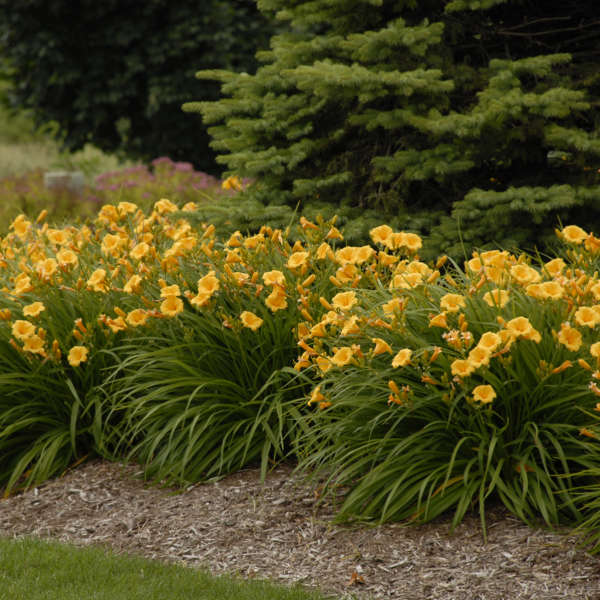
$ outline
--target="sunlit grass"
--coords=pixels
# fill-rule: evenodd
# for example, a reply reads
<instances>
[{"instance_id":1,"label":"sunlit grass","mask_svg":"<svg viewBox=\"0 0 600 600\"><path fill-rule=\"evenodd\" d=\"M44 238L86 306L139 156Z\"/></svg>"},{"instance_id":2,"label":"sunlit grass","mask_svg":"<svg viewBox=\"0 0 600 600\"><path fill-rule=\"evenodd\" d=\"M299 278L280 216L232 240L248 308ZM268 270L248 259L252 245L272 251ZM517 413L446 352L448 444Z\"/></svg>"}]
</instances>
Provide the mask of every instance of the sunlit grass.
<instances>
[{"instance_id":1,"label":"sunlit grass","mask_svg":"<svg viewBox=\"0 0 600 600\"><path fill-rule=\"evenodd\" d=\"M50 138L43 138L36 141L12 142L0 141L0 178L4 177L24 174L35 169L52 170L81 170L90 181L95 175L108 171L112 171L131 163L122 161L113 155L106 154L93 146L89 145L80 151L71 154L61 152L59 144Z\"/></svg>"},{"instance_id":2,"label":"sunlit grass","mask_svg":"<svg viewBox=\"0 0 600 600\"><path fill-rule=\"evenodd\" d=\"M51 164L56 156L57 152L56 148L51 142L38 142L10 143L4 142L0 143L0 178L12 175L19 175L36 168L43 168Z\"/></svg>"},{"instance_id":3,"label":"sunlit grass","mask_svg":"<svg viewBox=\"0 0 600 600\"><path fill-rule=\"evenodd\" d=\"M73 153L67 153L61 150L60 144L54 137L56 127L52 124L36 129L32 116L26 111L12 113L0 105L0 178L10 176L21 175L35 169L56 169L81 170L89 178L107 171L111 171L131 163L122 161L113 155L106 154L92 145L87 145L80 151ZM3 89L0 84L0 94Z\"/></svg>"},{"instance_id":4,"label":"sunlit grass","mask_svg":"<svg viewBox=\"0 0 600 600\"><path fill-rule=\"evenodd\" d=\"M180 600L318 600L325 600L323 595L299 587L287 588L277 586L265 581L244 581L238 578L212 576L205 571L174 565L170 565L137 557L117 555L100 548L79 548L59 543L27 538L19 539L0 539L0 577L1 597L13 600L78 600L85 598L92 600L162 600L169 598Z\"/></svg>"}]
</instances>

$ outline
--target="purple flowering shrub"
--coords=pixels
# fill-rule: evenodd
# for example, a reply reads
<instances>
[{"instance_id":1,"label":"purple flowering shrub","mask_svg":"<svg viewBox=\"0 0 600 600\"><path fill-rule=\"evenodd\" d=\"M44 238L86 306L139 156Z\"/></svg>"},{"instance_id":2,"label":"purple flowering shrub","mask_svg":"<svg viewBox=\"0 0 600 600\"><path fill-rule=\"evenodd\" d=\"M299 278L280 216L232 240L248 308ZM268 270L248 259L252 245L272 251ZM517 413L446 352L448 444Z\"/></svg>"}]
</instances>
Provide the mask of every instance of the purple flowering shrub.
<instances>
[{"instance_id":1,"label":"purple flowering shrub","mask_svg":"<svg viewBox=\"0 0 600 600\"><path fill-rule=\"evenodd\" d=\"M145 165L139 165L116 171L104 173L96 177L93 201L102 204L113 204L122 201L134 202L141 207L147 206L164 197L179 205L191 202L213 201L221 191L219 180L212 176L194 169L192 163L182 162L175 162L167 157L160 157L151 162L151 168Z\"/></svg>"},{"instance_id":2,"label":"purple flowering shrub","mask_svg":"<svg viewBox=\"0 0 600 600\"><path fill-rule=\"evenodd\" d=\"M213 202L217 197L232 194L222 188L219 180L205 173L196 171L191 163L173 161L165 156L154 160L150 166L138 165L97 175L93 184L87 184L78 192L65 187L46 188L44 184L44 171L40 169L33 170L23 175L0 178L0 234L4 233L9 223L20 213L34 219L44 209L48 211L50 221L59 222L66 219L85 219L95 214L102 205L126 201L136 203L142 208L147 208L163 197L181 206L189 202L200 203Z\"/></svg>"}]
</instances>

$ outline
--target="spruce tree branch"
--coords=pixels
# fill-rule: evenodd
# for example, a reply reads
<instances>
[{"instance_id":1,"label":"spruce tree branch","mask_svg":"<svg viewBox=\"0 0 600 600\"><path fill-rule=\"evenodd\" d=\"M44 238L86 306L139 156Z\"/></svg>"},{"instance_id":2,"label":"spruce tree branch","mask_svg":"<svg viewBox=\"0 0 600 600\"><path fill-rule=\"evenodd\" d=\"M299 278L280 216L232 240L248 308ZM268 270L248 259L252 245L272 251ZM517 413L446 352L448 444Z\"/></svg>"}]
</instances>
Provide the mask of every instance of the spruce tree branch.
<instances>
[{"instance_id":1,"label":"spruce tree branch","mask_svg":"<svg viewBox=\"0 0 600 600\"><path fill-rule=\"evenodd\" d=\"M554 34L572 31L579 31L596 25L600 25L600 20L598 21L594 21L586 25L581 24L575 27L564 28L544 31L540 32L516 32L509 30L496 30L497 35L520 37L537 37L547 35L554 35Z\"/></svg>"},{"instance_id":2,"label":"spruce tree branch","mask_svg":"<svg viewBox=\"0 0 600 600\"><path fill-rule=\"evenodd\" d=\"M600 49L595 49L597 50L587 50L579 52L571 52L570 54L573 56L591 56L600 54Z\"/></svg>"},{"instance_id":3,"label":"spruce tree branch","mask_svg":"<svg viewBox=\"0 0 600 600\"><path fill-rule=\"evenodd\" d=\"M588 39L593 38L600 35L600 31L596 31L598 32L589 33L573 38L572 38L567 42L570 44L579 42ZM597 51L590 51L590 53L597 53Z\"/></svg>"},{"instance_id":4,"label":"spruce tree branch","mask_svg":"<svg viewBox=\"0 0 600 600\"><path fill-rule=\"evenodd\" d=\"M573 18L569 16L563 17L551 17L541 18L530 21L526 21L520 24L506 29L505 31L511 31L543 22L561 21L570 20Z\"/></svg>"}]
</instances>

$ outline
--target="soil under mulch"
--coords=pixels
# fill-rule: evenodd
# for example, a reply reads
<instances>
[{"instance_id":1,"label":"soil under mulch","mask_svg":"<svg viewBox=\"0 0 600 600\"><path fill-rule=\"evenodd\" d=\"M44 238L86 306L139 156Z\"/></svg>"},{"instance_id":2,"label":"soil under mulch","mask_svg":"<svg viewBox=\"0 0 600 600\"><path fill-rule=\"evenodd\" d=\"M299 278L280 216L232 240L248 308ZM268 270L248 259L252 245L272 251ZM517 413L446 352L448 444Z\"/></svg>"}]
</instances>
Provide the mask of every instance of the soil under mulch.
<instances>
[{"instance_id":1,"label":"soil under mulch","mask_svg":"<svg viewBox=\"0 0 600 600\"><path fill-rule=\"evenodd\" d=\"M295 476L290 466L278 466L261 485L258 469L248 469L216 482L197 484L181 493L149 486L139 479L139 467L95 460L41 486L0 501L0 536L34 535L83 545L100 544L121 552L208 568L212 573L231 573L317 587L324 593L340 598L392 598L400 600L600 599L600 559L577 549L573 538L527 527L498 506L488 513L488 540L484 544L478 516L468 516L452 534L448 519L422 526L388 524L376 527L333 525L334 507L328 502L317 502L315 490Z\"/></svg>"}]
</instances>

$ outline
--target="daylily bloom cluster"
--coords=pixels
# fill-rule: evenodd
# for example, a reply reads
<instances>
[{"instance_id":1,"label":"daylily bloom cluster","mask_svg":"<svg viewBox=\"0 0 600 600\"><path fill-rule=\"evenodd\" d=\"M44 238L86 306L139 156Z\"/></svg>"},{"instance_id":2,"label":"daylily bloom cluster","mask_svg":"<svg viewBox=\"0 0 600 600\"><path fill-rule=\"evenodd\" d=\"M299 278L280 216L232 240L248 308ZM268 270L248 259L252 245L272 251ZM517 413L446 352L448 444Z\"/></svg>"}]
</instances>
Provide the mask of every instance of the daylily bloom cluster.
<instances>
[{"instance_id":1,"label":"daylily bloom cluster","mask_svg":"<svg viewBox=\"0 0 600 600\"><path fill-rule=\"evenodd\" d=\"M508 369L515 360L534 364L540 379L571 374L580 382L587 378L590 400L600 393L600 338L597 331L600 320L600 281L595 267L600 251L595 237L577 226L568 226L557 233L566 245L564 256L536 264L525 254L517 256L505 251L475 252L462 269L444 269L443 257L434 265L423 264L418 258L398 260L383 259L393 266L389 281L367 290L346 289L320 301L327 309L319 321L300 323L300 346L304 351L296 365L297 370L311 368L321 379L317 387L320 407L335 406L335 400L327 391L351 369L364 369L366 378L372 378L374 373L389 378L387 403L393 406L410 406L415 394L439 394L440 400L450 404L460 397L475 409L502 401L503 381L509 380ZM381 247L380 256L397 247L405 237L396 235L385 225L371 231L372 240ZM421 245L412 238L412 249L417 250ZM310 402L316 403L313 391Z\"/></svg>"},{"instance_id":2,"label":"daylily bloom cluster","mask_svg":"<svg viewBox=\"0 0 600 600\"><path fill-rule=\"evenodd\" d=\"M44 223L44 212L33 222L23 215L19 215L10 226L10 233L0 241L0 274L2 317L10 326L11 344L29 356L36 354L46 359L61 360L64 354L68 363L75 367L88 360L90 349L84 343L92 344L98 329L108 335L145 326L151 320L175 317L184 310L181 288L182 283L192 306L201 307L220 286L212 271L199 280L195 294L177 271L181 261L187 259L194 250L210 253L212 231L207 228L203 235L196 233L184 218L170 218L179 208L167 199L160 199L147 216L135 204L128 202L103 206L94 222L90 226L54 228ZM69 304L73 315L70 334L51 339L46 331L59 329L53 321L64 318L64 311L56 311ZM196 207L185 204L182 215Z\"/></svg>"},{"instance_id":3,"label":"daylily bloom cluster","mask_svg":"<svg viewBox=\"0 0 600 600\"><path fill-rule=\"evenodd\" d=\"M43 213L34 222L21 214L10 225L10 233L0 241L0 277L2 314L11 331L11 344L31 358L35 355L80 366L115 334L136 335L140 328L178 317L186 311L201 312L220 318L224 327L258 332L267 317L278 321L281 314L295 313L294 322L323 310L315 286L328 290L341 283L334 275L357 286L362 276L374 274L361 264L376 254L372 248L347 248L333 263L334 243L343 237L332 223L312 223L302 217L299 228L302 239L288 242L289 232L263 227L257 234L245 236L238 231L223 241L217 238L214 226L206 224L199 228L192 227L185 216L197 208L189 203L180 208L167 198L157 201L148 215L132 202L103 205L94 222L87 225L58 228L46 225ZM65 318L65 313L70 313L71 321L63 328L50 327L51 322ZM46 333L63 329L60 335Z\"/></svg>"},{"instance_id":4,"label":"daylily bloom cluster","mask_svg":"<svg viewBox=\"0 0 600 600\"><path fill-rule=\"evenodd\" d=\"M129 336L155 323L178 318L188 310L220 317L223 327L259 332L267 320L273 324L292 311L300 350L295 369L312 369L323 380L309 398L324 409L332 401L327 398L328 377L339 377L348 368L376 369L389 373L389 405L406 406L417 389L432 388L448 403L461 396L475 408L494 404L502 399L502 391L488 374L499 373L519 353L527 352L536 359L541 376L553 376L575 368L587 372L589 394L600 395L600 342L595 331L600 323L600 281L594 268L600 251L600 240L574 225L557 232L568 248L564 256L535 265L529 257L496 250L474 253L461 270L449 267L445 257L430 265L418 259L422 241L415 233L394 231L385 224L370 230L373 245L348 246L333 222L300 220L301 240L289 241L290 232L264 227L255 235L234 234L220 241L212 224L194 228L185 216L196 208L189 203L180 207L163 197L147 215L130 201L103 206L91 225L51 227L44 223L44 213L35 222L20 214L12 223L9 234L0 242L1 313L11 345L32 359L66 361L73 367L81 367L97 349L99 332L105 340L122 332ZM68 336L52 326L59 296L75 309Z\"/></svg>"}]
</instances>

